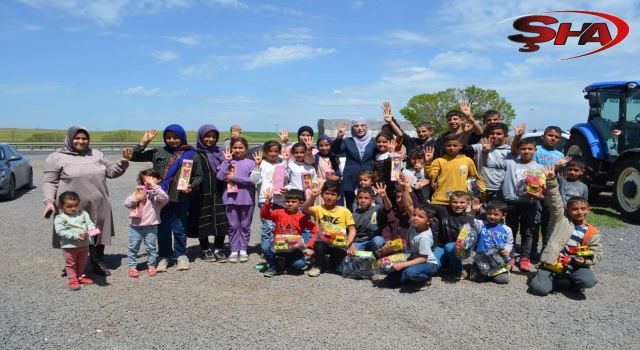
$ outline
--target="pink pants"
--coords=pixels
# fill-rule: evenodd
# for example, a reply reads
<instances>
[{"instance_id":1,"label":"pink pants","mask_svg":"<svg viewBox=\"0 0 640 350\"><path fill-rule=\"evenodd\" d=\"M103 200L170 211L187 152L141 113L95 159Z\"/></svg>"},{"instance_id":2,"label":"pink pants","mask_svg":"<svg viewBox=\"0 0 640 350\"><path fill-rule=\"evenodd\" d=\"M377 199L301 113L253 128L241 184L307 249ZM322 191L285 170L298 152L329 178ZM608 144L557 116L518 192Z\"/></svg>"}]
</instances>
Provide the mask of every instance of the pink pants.
<instances>
[{"instance_id":1,"label":"pink pants","mask_svg":"<svg viewBox=\"0 0 640 350\"><path fill-rule=\"evenodd\" d=\"M63 248L62 250L65 261L65 267L67 276L70 281L76 279L84 274L84 271L88 258L89 247L80 247L78 248Z\"/></svg>"}]
</instances>

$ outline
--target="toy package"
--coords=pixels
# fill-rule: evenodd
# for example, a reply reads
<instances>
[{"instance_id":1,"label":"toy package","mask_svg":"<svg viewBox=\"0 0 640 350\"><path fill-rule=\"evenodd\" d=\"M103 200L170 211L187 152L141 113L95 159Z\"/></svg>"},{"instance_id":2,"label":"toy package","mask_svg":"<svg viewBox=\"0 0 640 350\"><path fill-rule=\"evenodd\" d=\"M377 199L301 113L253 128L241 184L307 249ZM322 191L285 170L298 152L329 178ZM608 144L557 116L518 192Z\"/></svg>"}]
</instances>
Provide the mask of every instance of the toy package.
<instances>
[{"instance_id":1,"label":"toy package","mask_svg":"<svg viewBox=\"0 0 640 350\"><path fill-rule=\"evenodd\" d=\"M527 172L525 178L525 191L529 193L535 194L545 190L546 184L546 177L542 170L531 170Z\"/></svg>"},{"instance_id":2,"label":"toy package","mask_svg":"<svg viewBox=\"0 0 640 350\"><path fill-rule=\"evenodd\" d=\"M284 186L286 165L282 163L276 165L274 170L273 187L273 191L276 192L280 192Z\"/></svg>"},{"instance_id":3,"label":"toy package","mask_svg":"<svg viewBox=\"0 0 640 350\"><path fill-rule=\"evenodd\" d=\"M394 153L390 155L391 161L391 166L390 179L393 183L399 181L401 173L402 160L402 156L398 153Z\"/></svg>"},{"instance_id":4,"label":"toy package","mask_svg":"<svg viewBox=\"0 0 640 350\"><path fill-rule=\"evenodd\" d=\"M236 193L238 192L238 188L236 184L231 181L227 181L226 185L227 193ZM228 174L234 174L235 172L235 165L232 164L228 170Z\"/></svg>"},{"instance_id":5,"label":"toy package","mask_svg":"<svg viewBox=\"0 0 640 350\"><path fill-rule=\"evenodd\" d=\"M180 171L177 187L177 190L182 191L187 190L189 185L190 177L192 172L193 164L193 160L188 159L184 159Z\"/></svg>"},{"instance_id":6,"label":"toy package","mask_svg":"<svg viewBox=\"0 0 640 350\"><path fill-rule=\"evenodd\" d=\"M358 251L354 257L348 256L343 260L342 267L342 276L346 278L359 279L370 279L374 274L374 268L375 258L372 252L368 251Z\"/></svg>"},{"instance_id":7,"label":"toy package","mask_svg":"<svg viewBox=\"0 0 640 350\"><path fill-rule=\"evenodd\" d=\"M137 206L133 208L131 208L129 216L131 218L141 218L142 216L142 212L145 202L145 200L138 202ZM133 195L142 195L146 197L147 191L147 190L146 186L141 185L137 185Z\"/></svg>"},{"instance_id":8,"label":"toy package","mask_svg":"<svg viewBox=\"0 0 640 350\"><path fill-rule=\"evenodd\" d=\"M274 240L273 250L276 254L281 253L286 253L291 252L297 250L305 250L305 245L303 240L300 235L293 235L283 234L285 235L278 234L280 235L275 235Z\"/></svg>"},{"instance_id":9,"label":"toy package","mask_svg":"<svg viewBox=\"0 0 640 350\"><path fill-rule=\"evenodd\" d=\"M397 238L390 241L384 246L380 248L376 251L376 256L380 258L394 254L399 253L403 253L406 248L405 241L401 238Z\"/></svg>"},{"instance_id":10,"label":"toy package","mask_svg":"<svg viewBox=\"0 0 640 350\"><path fill-rule=\"evenodd\" d=\"M467 190L469 195L473 198L481 198L481 192L480 188L477 183L477 179L470 176L467 180Z\"/></svg>"},{"instance_id":11,"label":"toy package","mask_svg":"<svg viewBox=\"0 0 640 350\"><path fill-rule=\"evenodd\" d=\"M302 173L303 179L303 185L305 194L305 198L307 198L313 187L313 178L312 173L308 172L304 172Z\"/></svg>"},{"instance_id":12,"label":"toy package","mask_svg":"<svg viewBox=\"0 0 640 350\"><path fill-rule=\"evenodd\" d=\"M498 274L506 271L506 267L509 265L510 257L508 256L502 256L499 252L502 248L491 248L485 252L477 254L474 259L480 271L483 275L492 277Z\"/></svg>"},{"instance_id":13,"label":"toy package","mask_svg":"<svg viewBox=\"0 0 640 350\"><path fill-rule=\"evenodd\" d=\"M96 228L86 231L89 237L94 237L101 234L101 233L100 229Z\"/></svg>"},{"instance_id":14,"label":"toy package","mask_svg":"<svg viewBox=\"0 0 640 350\"><path fill-rule=\"evenodd\" d=\"M378 259L374 265L375 268L381 271L386 274L392 272L392 265L395 263L404 262L408 260L410 254L402 253L397 253Z\"/></svg>"},{"instance_id":15,"label":"toy package","mask_svg":"<svg viewBox=\"0 0 640 350\"><path fill-rule=\"evenodd\" d=\"M346 250L347 240L346 234L344 232L337 230L323 230L319 235L319 239L323 242L333 247L334 247Z\"/></svg>"},{"instance_id":16,"label":"toy package","mask_svg":"<svg viewBox=\"0 0 640 350\"><path fill-rule=\"evenodd\" d=\"M455 252L456 256L461 259L465 259L469 257L476 243L478 234L475 230L471 229L470 224L464 224L461 229L458 236L456 241Z\"/></svg>"}]
</instances>

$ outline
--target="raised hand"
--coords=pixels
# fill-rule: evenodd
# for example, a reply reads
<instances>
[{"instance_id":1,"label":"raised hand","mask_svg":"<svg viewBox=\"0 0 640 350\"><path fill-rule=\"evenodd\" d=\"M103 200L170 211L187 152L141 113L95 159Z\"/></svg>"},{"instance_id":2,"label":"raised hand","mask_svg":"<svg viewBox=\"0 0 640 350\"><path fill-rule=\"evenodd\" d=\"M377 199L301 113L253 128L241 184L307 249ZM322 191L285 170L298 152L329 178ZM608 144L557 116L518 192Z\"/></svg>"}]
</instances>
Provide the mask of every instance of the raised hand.
<instances>
[{"instance_id":1,"label":"raised hand","mask_svg":"<svg viewBox=\"0 0 640 350\"><path fill-rule=\"evenodd\" d=\"M393 119L392 114L392 108L390 102L386 101L382 103L382 106L384 119L386 123L390 124L391 123Z\"/></svg>"},{"instance_id":2,"label":"raised hand","mask_svg":"<svg viewBox=\"0 0 640 350\"><path fill-rule=\"evenodd\" d=\"M555 167L558 168L559 168L565 165L570 161L572 160L572 157L570 155L559 160L555 163Z\"/></svg>"},{"instance_id":3,"label":"raised hand","mask_svg":"<svg viewBox=\"0 0 640 350\"><path fill-rule=\"evenodd\" d=\"M468 120L467 120L464 125L463 130L464 133L470 133L473 129L474 125Z\"/></svg>"},{"instance_id":4,"label":"raised hand","mask_svg":"<svg viewBox=\"0 0 640 350\"><path fill-rule=\"evenodd\" d=\"M415 188L418 190L422 189L422 188L430 183L431 182L427 179L422 179L416 183Z\"/></svg>"},{"instance_id":5,"label":"raised hand","mask_svg":"<svg viewBox=\"0 0 640 350\"><path fill-rule=\"evenodd\" d=\"M490 138L482 138L481 140L482 148L482 152L487 153L491 150L492 144L492 139Z\"/></svg>"},{"instance_id":6,"label":"raised hand","mask_svg":"<svg viewBox=\"0 0 640 350\"><path fill-rule=\"evenodd\" d=\"M383 199L387 197L386 188L386 184L382 183L376 183L375 185L374 183L374 188L380 197Z\"/></svg>"},{"instance_id":7,"label":"raised hand","mask_svg":"<svg viewBox=\"0 0 640 350\"><path fill-rule=\"evenodd\" d=\"M407 190L410 185L410 182L404 174L401 174L399 177L398 185L399 185L401 190L403 191Z\"/></svg>"},{"instance_id":8,"label":"raised hand","mask_svg":"<svg viewBox=\"0 0 640 350\"><path fill-rule=\"evenodd\" d=\"M312 188L311 189L311 196L316 197L318 197L321 193L321 188L315 184L314 184Z\"/></svg>"},{"instance_id":9,"label":"raised hand","mask_svg":"<svg viewBox=\"0 0 640 350\"><path fill-rule=\"evenodd\" d=\"M424 150L425 162L428 163L432 161L434 156L435 148L433 147L426 147Z\"/></svg>"},{"instance_id":10,"label":"raised hand","mask_svg":"<svg viewBox=\"0 0 640 350\"><path fill-rule=\"evenodd\" d=\"M144 184L149 186L158 185L159 185L161 180L152 176L144 176L143 179Z\"/></svg>"},{"instance_id":11,"label":"raised hand","mask_svg":"<svg viewBox=\"0 0 640 350\"><path fill-rule=\"evenodd\" d=\"M414 165L414 170L419 171L424 167L424 160L422 159L417 159Z\"/></svg>"},{"instance_id":12,"label":"raised hand","mask_svg":"<svg viewBox=\"0 0 640 350\"><path fill-rule=\"evenodd\" d=\"M395 138L393 138L389 143L389 152L395 152L397 146L397 142Z\"/></svg>"},{"instance_id":13,"label":"raised hand","mask_svg":"<svg viewBox=\"0 0 640 350\"><path fill-rule=\"evenodd\" d=\"M479 211L481 209L482 205L481 200L477 198L473 198L470 204L471 206L471 210L475 212Z\"/></svg>"},{"instance_id":14,"label":"raised hand","mask_svg":"<svg viewBox=\"0 0 640 350\"><path fill-rule=\"evenodd\" d=\"M261 163L263 159L263 152L261 148L260 150L259 150L253 154L253 157L257 167L259 168Z\"/></svg>"},{"instance_id":15,"label":"raised hand","mask_svg":"<svg viewBox=\"0 0 640 350\"><path fill-rule=\"evenodd\" d=\"M306 147L306 151L308 152L312 152L313 148L314 139L313 136L305 136L307 137L303 137L302 140L305 143Z\"/></svg>"},{"instance_id":16,"label":"raised hand","mask_svg":"<svg viewBox=\"0 0 640 350\"><path fill-rule=\"evenodd\" d=\"M526 123L522 122L514 129L515 133L516 136L520 136L524 134L526 130Z\"/></svg>"},{"instance_id":17,"label":"raised hand","mask_svg":"<svg viewBox=\"0 0 640 350\"><path fill-rule=\"evenodd\" d=\"M140 142L146 145L151 142L158 132L156 129L152 129L145 131L145 132Z\"/></svg>"},{"instance_id":18,"label":"raised hand","mask_svg":"<svg viewBox=\"0 0 640 350\"><path fill-rule=\"evenodd\" d=\"M289 135L288 130L283 128L283 130L282 128L278 134L278 135L280 139L281 143L288 143L289 139Z\"/></svg>"},{"instance_id":19,"label":"raised hand","mask_svg":"<svg viewBox=\"0 0 640 350\"><path fill-rule=\"evenodd\" d=\"M337 134L337 138L341 138L345 136L346 134L346 130L348 125L346 122L342 122L338 124Z\"/></svg>"},{"instance_id":20,"label":"raised hand","mask_svg":"<svg viewBox=\"0 0 640 350\"><path fill-rule=\"evenodd\" d=\"M231 150L229 149L225 149L223 152L224 158L225 160L230 161L233 159L233 154Z\"/></svg>"},{"instance_id":21,"label":"raised hand","mask_svg":"<svg viewBox=\"0 0 640 350\"><path fill-rule=\"evenodd\" d=\"M468 101L460 100L459 103L460 110L467 116L470 116L471 114L471 106Z\"/></svg>"},{"instance_id":22,"label":"raised hand","mask_svg":"<svg viewBox=\"0 0 640 350\"><path fill-rule=\"evenodd\" d=\"M555 166L547 165L544 167L544 173L546 177L547 180L552 180L556 178Z\"/></svg>"},{"instance_id":23,"label":"raised hand","mask_svg":"<svg viewBox=\"0 0 640 350\"><path fill-rule=\"evenodd\" d=\"M121 162L127 162L132 158L133 154L133 150L130 148L126 148L122 150L122 153Z\"/></svg>"}]
</instances>

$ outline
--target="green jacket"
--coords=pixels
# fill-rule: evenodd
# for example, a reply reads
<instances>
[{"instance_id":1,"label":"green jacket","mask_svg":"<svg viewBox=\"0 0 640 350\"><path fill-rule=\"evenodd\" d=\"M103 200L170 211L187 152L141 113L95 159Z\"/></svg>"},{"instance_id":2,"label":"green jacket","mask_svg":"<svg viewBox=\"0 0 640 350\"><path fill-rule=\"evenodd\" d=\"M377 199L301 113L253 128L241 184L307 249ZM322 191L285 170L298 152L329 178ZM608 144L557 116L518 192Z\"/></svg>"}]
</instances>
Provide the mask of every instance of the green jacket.
<instances>
[{"instance_id":1,"label":"green jacket","mask_svg":"<svg viewBox=\"0 0 640 350\"><path fill-rule=\"evenodd\" d=\"M86 247L90 245L92 240L87 233L88 230L96 228L95 224L91 220L89 215L86 211L82 211L74 216L70 216L64 213L61 213L55 216L54 223L56 233L60 238L61 248L73 248ZM79 240L78 236L82 233L86 234L83 240Z\"/></svg>"},{"instance_id":2,"label":"green jacket","mask_svg":"<svg viewBox=\"0 0 640 350\"><path fill-rule=\"evenodd\" d=\"M550 210L552 232L548 243L541 256L540 260L545 263L553 264L557 262L558 257L571 237L575 230L575 225L565 215L565 211L563 201L559 189L558 181L555 179L548 180L546 184ZM600 233L596 233L591 236L586 244L593 253L594 257L585 261L585 265L592 265L601 261L603 257L604 252ZM589 229L595 229L593 226L589 225Z\"/></svg>"}]
</instances>

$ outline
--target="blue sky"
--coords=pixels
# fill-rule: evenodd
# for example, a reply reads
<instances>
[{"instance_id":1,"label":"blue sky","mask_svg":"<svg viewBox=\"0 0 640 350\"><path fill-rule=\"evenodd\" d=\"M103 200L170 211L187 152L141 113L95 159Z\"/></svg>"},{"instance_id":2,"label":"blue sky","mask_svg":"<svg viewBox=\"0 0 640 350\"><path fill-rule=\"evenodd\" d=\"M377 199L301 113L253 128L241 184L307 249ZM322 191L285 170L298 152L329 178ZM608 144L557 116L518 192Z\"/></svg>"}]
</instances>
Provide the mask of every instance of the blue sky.
<instances>
[{"instance_id":1,"label":"blue sky","mask_svg":"<svg viewBox=\"0 0 640 350\"><path fill-rule=\"evenodd\" d=\"M481 87L495 89L515 106L518 121L526 121L531 129L557 124L564 128L586 119L587 107L581 90L593 81L638 79L640 5L638 1L400 1L303 1L193 0L21 0L0 2L0 127L49 128L64 129L79 122L94 130L161 128L176 121L191 130L206 122L224 129L237 122L246 130L271 131L284 127L294 129L303 124L316 125L317 118L381 118L380 102L390 100L396 112L414 95L474 84ZM535 53L518 53L519 44L508 41L506 36L517 33L512 27L513 17L561 9L591 10L615 14L629 23L632 31L624 42L607 51L579 59L561 62L560 58L593 50L596 44L577 46L574 38L565 47L544 45ZM594 18L567 15L556 18L583 23Z\"/></svg>"}]
</instances>

